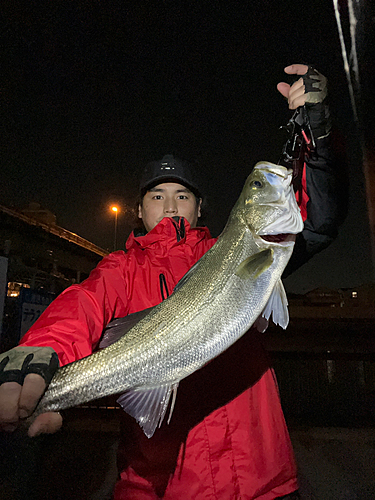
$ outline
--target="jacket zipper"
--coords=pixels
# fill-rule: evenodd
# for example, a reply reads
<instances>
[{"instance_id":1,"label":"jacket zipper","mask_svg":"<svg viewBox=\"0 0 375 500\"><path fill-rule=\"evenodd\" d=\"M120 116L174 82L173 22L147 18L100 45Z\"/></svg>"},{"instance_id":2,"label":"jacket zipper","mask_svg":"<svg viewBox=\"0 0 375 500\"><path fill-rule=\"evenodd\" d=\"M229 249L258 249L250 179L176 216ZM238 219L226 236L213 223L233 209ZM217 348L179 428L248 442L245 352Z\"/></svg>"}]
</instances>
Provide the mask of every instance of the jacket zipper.
<instances>
[{"instance_id":1,"label":"jacket zipper","mask_svg":"<svg viewBox=\"0 0 375 500\"><path fill-rule=\"evenodd\" d=\"M170 294L169 293L165 276L163 273L160 273L159 276L159 281L162 299L163 300L164 300L169 297Z\"/></svg>"},{"instance_id":2,"label":"jacket zipper","mask_svg":"<svg viewBox=\"0 0 375 500\"><path fill-rule=\"evenodd\" d=\"M173 217L172 216L172 221L173 221L176 232L176 236L177 242L181 241L185 236L185 227L184 218L177 216Z\"/></svg>"},{"instance_id":3,"label":"jacket zipper","mask_svg":"<svg viewBox=\"0 0 375 500\"><path fill-rule=\"evenodd\" d=\"M171 218L173 222L176 232L176 236L177 242L181 241L185 236L185 228L184 219L181 217L176 216ZM169 293L167 284L165 276L162 272L159 275L159 281L162 299L163 300L164 300L169 297Z\"/></svg>"}]
</instances>

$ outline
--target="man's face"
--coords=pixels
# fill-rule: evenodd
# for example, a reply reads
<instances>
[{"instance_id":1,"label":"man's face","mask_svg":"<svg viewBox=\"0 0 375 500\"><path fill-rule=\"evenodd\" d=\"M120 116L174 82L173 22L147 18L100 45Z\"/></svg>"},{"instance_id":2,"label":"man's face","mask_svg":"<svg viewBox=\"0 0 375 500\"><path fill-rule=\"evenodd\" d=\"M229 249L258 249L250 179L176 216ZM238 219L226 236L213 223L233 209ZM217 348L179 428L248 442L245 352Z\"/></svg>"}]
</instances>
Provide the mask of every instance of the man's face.
<instances>
[{"instance_id":1,"label":"man's face","mask_svg":"<svg viewBox=\"0 0 375 500\"><path fill-rule=\"evenodd\" d=\"M142 202L139 206L138 217L142 220L147 232L151 231L164 217L171 217L178 216L186 218L192 227L196 227L198 219L201 214L201 199L198 204L195 195L187 188L181 184L170 182L158 184L158 185L147 191L143 198Z\"/></svg>"}]
</instances>

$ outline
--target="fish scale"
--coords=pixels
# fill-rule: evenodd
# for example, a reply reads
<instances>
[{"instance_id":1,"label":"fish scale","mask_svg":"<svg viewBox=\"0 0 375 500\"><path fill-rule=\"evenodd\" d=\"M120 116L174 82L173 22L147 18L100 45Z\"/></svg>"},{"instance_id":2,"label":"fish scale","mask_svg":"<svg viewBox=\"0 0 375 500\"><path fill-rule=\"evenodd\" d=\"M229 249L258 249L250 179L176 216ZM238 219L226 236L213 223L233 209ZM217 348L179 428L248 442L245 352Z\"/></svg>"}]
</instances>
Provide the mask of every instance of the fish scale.
<instances>
[{"instance_id":1,"label":"fish scale","mask_svg":"<svg viewBox=\"0 0 375 500\"><path fill-rule=\"evenodd\" d=\"M293 250L294 241L272 242L263 240L261 235L296 234L302 230L303 224L291 185L291 172L282 166L260 161L250 175L221 235L215 244L182 279L171 296L153 309L117 341L99 352L58 369L36 410L35 415L48 411L57 411L113 394L125 393L119 401L126 412L134 416L150 438L163 419L171 393L176 391L178 382L206 364L225 350L247 331L266 307L269 300L274 304L271 308L274 320L285 323L285 298L280 278Z\"/></svg>"}]
</instances>

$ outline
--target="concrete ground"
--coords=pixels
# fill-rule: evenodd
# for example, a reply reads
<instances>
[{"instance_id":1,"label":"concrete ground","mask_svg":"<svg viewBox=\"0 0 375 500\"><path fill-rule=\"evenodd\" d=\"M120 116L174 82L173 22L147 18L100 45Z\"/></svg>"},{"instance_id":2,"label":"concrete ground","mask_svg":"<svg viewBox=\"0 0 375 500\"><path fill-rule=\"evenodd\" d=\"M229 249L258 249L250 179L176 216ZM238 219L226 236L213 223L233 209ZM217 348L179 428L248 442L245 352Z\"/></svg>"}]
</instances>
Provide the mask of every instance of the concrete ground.
<instances>
[{"instance_id":1,"label":"concrete ground","mask_svg":"<svg viewBox=\"0 0 375 500\"><path fill-rule=\"evenodd\" d=\"M313 428L298 428L290 430L292 440L299 469L299 477L302 500L375 500L375 429L319 428Z\"/></svg>"},{"instance_id":2,"label":"concrete ground","mask_svg":"<svg viewBox=\"0 0 375 500\"><path fill-rule=\"evenodd\" d=\"M96 420L91 431L87 431L87 421L84 430L73 426L55 435L36 441L31 439L26 446L24 439L8 437L0 443L0 500L109 500L116 477L115 461L117 442L117 432ZM356 429L340 428L294 427L290 431L298 465L302 500L375 500L375 428Z\"/></svg>"}]
</instances>

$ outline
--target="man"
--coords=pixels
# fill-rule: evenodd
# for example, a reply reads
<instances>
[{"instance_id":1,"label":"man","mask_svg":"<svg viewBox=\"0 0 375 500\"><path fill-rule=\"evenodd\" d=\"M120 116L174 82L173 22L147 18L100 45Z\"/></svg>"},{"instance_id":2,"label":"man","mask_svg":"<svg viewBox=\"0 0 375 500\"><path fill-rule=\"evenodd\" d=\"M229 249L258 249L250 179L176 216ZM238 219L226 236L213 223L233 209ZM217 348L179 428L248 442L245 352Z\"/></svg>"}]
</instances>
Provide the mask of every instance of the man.
<instances>
[{"instance_id":1,"label":"man","mask_svg":"<svg viewBox=\"0 0 375 500\"><path fill-rule=\"evenodd\" d=\"M255 332L251 331L216 360L181 382L174 412L170 425L164 424L150 440L146 438L134 420L124 414L118 460L120 479L115 488L114 499L156 500L245 499L272 500L278 498L296 498L298 486L292 449L281 408L273 371ZM202 192L187 164L168 155L160 161L150 163L146 168L141 184L141 201L138 214L147 232L142 236L130 235L126 245L127 252L116 252L103 259L87 280L64 291L25 335L20 346L0 356L0 420L3 430L11 431L16 428L20 420L30 414L57 367L57 359L64 364L88 355L98 346L103 330L113 318L122 317L158 304L170 294L179 280L216 241L205 227L196 227L201 213ZM292 110L312 100L310 115L313 132L317 131L315 157L308 160L306 168L307 191L310 197L304 232L299 236L298 251L290 269L298 266L333 240L338 215L331 194L334 190L334 174L327 148L329 129L326 112L319 111L319 120L314 115L325 99L325 83L318 73L304 65L292 65L285 69L288 74L309 75L290 86L284 82L278 85L279 90L287 99ZM58 413L46 413L38 417L29 429L29 436L58 430L63 418ZM314 205L317 192L320 206ZM318 77L320 84L314 87Z\"/></svg>"}]
</instances>

